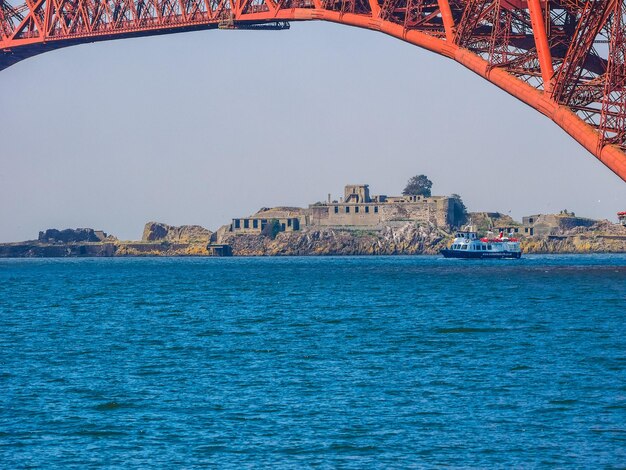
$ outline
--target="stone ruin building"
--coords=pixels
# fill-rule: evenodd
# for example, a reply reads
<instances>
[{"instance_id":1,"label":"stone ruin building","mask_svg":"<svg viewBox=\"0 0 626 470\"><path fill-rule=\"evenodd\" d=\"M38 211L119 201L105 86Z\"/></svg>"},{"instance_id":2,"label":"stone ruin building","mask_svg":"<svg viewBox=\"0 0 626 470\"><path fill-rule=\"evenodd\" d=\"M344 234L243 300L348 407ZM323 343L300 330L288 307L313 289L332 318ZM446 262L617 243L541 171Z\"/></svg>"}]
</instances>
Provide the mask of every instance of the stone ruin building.
<instances>
[{"instance_id":1,"label":"stone ruin building","mask_svg":"<svg viewBox=\"0 0 626 470\"><path fill-rule=\"evenodd\" d=\"M232 219L230 231L234 233L247 234L260 234L269 222L277 220L281 231L297 231L307 227L320 227L377 230L386 226L403 225L409 222L434 225L444 228L459 226L463 221L459 219L459 203L456 199L444 196L400 196L370 195L368 184L345 185L344 196L338 201L331 201L330 195L327 202L312 204L308 208L280 207L270 209L264 208L252 216Z\"/></svg>"}]
</instances>

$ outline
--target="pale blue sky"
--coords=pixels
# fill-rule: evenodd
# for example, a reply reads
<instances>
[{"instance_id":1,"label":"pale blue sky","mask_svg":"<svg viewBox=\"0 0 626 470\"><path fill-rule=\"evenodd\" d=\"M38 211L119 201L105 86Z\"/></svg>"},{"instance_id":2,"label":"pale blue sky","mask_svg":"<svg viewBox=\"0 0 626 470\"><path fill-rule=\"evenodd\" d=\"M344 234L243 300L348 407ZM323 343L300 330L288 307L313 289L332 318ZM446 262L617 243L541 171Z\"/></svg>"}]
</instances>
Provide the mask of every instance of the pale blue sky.
<instances>
[{"instance_id":1,"label":"pale blue sky","mask_svg":"<svg viewBox=\"0 0 626 470\"><path fill-rule=\"evenodd\" d=\"M209 31L115 41L72 47L32 58L0 72L0 241L32 239L44 228L96 227L125 239L139 239L145 221L156 220L172 224L200 224L214 230L234 217L248 215L263 206L302 205L341 194L346 183L369 183L373 194L399 194L409 176L425 172L434 182L434 194L461 193L469 209L509 212L515 217L567 208L585 216L615 220L615 212L626 209L626 185L553 123L458 64L382 34L322 22L294 23L288 32Z\"/></svg>"}]
</instances>

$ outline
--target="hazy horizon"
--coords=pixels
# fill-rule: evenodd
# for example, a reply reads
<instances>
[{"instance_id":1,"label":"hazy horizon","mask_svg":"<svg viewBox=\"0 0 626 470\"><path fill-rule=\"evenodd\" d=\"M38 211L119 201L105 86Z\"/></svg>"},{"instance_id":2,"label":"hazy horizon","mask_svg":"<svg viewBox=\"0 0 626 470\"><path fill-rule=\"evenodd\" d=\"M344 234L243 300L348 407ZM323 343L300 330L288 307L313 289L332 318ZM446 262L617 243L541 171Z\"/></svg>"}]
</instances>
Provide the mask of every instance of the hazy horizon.
<instances>
[{"instance_id":1,"label":"hazy horizon","mask_svg":"<svg viewBox=\"0 0 626 470\"><path fill-rule=\"evenodd\" d=\"M342 195L345 183L369 183L372 194L399 195L409 177L424 173L433 181L433 195L460 194L470 211L498 211L520 220L523 215L558 212L566 208L581 216L616 221L616 211L626 210L626 184L544 116L454 62L382 34L326 23L293 23L289 31L208 31L88 44L42 54L0 72L0 134L4 146L0 154L0 242L34 239L41 229L91 227L125 239L139 239L146 221L160 221L171 225L196 224L215 230L232 218L249 215L260 208L284 205L305 207L311 203Z\"/></svg>"}]
</instances>

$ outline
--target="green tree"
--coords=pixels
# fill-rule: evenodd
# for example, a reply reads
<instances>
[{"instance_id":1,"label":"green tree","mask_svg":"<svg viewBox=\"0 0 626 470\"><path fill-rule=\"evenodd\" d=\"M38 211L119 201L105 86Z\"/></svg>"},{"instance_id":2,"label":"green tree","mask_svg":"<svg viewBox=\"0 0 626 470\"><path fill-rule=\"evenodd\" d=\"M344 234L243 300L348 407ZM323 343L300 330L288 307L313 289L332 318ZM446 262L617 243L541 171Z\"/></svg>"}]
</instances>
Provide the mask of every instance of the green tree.
<instances>
[{"instance_id":1,"label":"green tree","mask_svg":"<svg viewBox=\"0 0 626 470\"><path fill-rule=\"evenodd\" d=\"M422 174L422 175L415 176L409 179L406 186L401 194L410 196L419 195L430 197L431 195L432 181L426 176Z\"/></svg>"}]
</instances>

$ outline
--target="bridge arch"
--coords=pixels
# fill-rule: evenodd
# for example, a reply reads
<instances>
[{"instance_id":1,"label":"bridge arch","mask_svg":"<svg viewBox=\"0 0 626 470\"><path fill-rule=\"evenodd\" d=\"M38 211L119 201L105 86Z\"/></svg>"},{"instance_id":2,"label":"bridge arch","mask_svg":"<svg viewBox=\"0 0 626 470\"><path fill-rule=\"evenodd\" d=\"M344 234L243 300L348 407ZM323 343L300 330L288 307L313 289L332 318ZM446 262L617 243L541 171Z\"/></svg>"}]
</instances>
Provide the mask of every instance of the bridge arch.
<instances>
[{"instance_id":1,"label":"bridge arch","mask_svg":"<svg viewBox=\"0 0 626 470\"><path fill-rule=\"evenodd\" d=\"M377 31L454 60L551 119L623 180L626 181L626 7L623 0L353 0L28 0L24 5L16 5L0 0L0 70L28 57L62 47L97 41L206 29L286 29L292 21L322 20ZM599 53L599 44L606 45L604 53Z\"/></svg>"}]
</instances>

